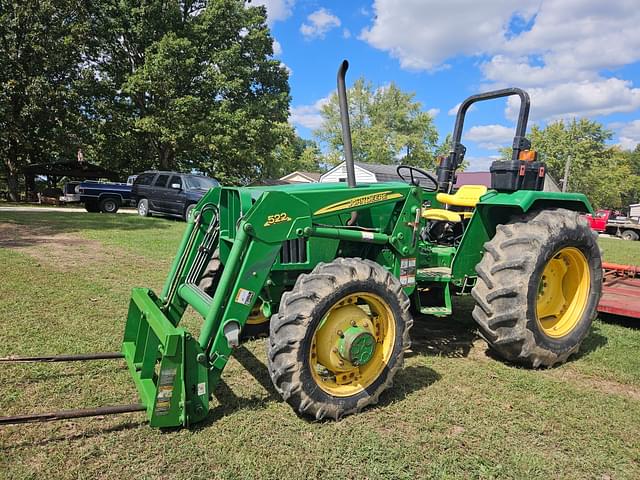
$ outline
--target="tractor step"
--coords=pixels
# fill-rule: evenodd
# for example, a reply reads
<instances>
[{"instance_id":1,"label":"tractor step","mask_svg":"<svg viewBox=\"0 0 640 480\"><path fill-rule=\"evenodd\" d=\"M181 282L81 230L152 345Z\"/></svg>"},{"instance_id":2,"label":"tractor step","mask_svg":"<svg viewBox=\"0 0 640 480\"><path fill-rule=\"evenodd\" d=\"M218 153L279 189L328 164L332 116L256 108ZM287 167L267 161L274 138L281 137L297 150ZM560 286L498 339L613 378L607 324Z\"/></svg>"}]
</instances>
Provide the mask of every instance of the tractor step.
<instances>
[{"instance_id":1,"label":"tractor step","mask_svg":"<svg viewBox=\"0 0 640 480\"><path fill-rule=\"evenodd\" d=\"M452 308L444 306L442 307L421 307L420 312L424 314L436 316L449 316L452 312Z\"/></svg>"},{"instance_id":2,"label":"tractor step","mask_svg":"<svg viewBox=\"0 0 640 480\"><path fill-rule=\"evenodd\" d=\"M447 267L430 267L428 268L422 268L417 270L417 281L428 282L450 282L451 278L451 268Z\"/></svg>"}]
</instances>

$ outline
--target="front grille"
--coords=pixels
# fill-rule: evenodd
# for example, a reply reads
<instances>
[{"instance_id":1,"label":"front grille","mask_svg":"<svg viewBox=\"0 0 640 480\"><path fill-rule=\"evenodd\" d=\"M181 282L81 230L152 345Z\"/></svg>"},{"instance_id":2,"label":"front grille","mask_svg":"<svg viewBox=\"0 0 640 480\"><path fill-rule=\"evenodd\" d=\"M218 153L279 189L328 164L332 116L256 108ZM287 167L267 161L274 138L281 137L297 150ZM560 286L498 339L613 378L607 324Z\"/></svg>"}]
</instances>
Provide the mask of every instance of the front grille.
<instances>
[{"instance_id":1,"label":"front grille","mask_svg":"<svg viewBox=\"0 0 640 480\"><path fill-rule=\"evenodd\" d=\"M307 245L308 243L307 238L299 238L297 239L289 240L284 242L280 252L280 264L307 263Z\"/></svg>"}]
</instances>

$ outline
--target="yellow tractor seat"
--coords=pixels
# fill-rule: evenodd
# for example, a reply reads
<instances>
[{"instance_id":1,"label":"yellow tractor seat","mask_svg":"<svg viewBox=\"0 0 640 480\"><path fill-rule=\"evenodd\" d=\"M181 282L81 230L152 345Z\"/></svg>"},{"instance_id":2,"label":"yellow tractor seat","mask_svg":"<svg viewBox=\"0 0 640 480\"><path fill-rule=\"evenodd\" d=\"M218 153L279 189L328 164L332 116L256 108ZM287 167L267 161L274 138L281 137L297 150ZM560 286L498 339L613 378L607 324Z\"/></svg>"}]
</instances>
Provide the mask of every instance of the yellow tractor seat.
<instances>
[{"instance_id":1,"label":"yellow tractor seat","mask_svg":"<svg viewBox=\"0 0 640 480\"><path fill-rule=\"evenodd\" d=\"M460 207L475 207L481 196L487 192L487 187L483 185L463 185L453 194L438 193L436 197L437 201L443 204Z\"/></svg>"},{"instance_id":2,"label":"yellow tractor seat","mask_svg":"<svg viewBox=\"0 0 640 480\"><path fill-rule=\"evenodd\" d=\"M459 213L448 210L442 209L427 209L422 211L422 217L428 220L434 220L451 222L458 223L462 221L462 217Z\"/></svg>"}]
</instances>

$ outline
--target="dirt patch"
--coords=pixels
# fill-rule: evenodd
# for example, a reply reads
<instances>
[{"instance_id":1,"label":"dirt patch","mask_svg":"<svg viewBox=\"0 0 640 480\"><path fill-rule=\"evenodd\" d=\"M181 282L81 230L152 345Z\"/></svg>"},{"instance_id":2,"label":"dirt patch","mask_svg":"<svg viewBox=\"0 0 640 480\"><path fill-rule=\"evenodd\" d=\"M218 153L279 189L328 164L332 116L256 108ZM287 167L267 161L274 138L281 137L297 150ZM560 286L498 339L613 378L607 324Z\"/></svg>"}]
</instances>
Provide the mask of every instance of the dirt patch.
<instances>
[{"instance_id":1,"label":"dirt patch","mask_svg":"<svg viewBox=\"0 0 640 480\"><path fill-rule=\"evenodd\" d=\"M117 254L106 248L98 241L85 239L81 237L64 233L57 233L46 227L39 227L8 223L0 223L0 248L8 248L29 255L41 263L59 269L65 269L113 260L114 256L125 256L121 252Z\"/></svg>"},{"instance_id":2,"label":"dirt patch","mask_svg":"<svg viewBox=\"0 0 640 480\"><path fill-rule=\"evenodd\" d=\"M570 383L585 388L597 391L608 395L615 394L627 397L640 402L640 389L634 385L623 384L618 382L585 375L569 369L554 369L544 372L550 377Z\"/></svg>"}]
</instances>

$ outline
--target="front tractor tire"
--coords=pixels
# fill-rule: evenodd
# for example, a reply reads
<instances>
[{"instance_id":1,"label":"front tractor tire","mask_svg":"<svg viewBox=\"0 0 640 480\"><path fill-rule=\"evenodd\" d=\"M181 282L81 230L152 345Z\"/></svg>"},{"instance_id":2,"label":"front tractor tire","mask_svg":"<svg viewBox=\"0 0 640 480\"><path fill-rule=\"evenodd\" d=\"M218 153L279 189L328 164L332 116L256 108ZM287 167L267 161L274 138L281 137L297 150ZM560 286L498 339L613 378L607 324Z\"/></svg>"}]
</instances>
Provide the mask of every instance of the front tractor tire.
<instances>
[{"instance_id":1,"label":"front tractor tire","mask_svg":"<svg viewBox=\"0 0 640 480\"><path fill-rule=\"evenodd\" d=\"M578 351L596 315L602 288L602 271L600 251L596 239L585 220L575 212L563 209L537 211L516 218L507 224L498 226L495 237L484 245L484 256L476 268L478 279L472 293L476 303L473 314L481 333L493 350L508 361L532 367L549 367L566 361L569 356Z\"/></svg>"},{"instance_id":2,"label":"front tractor tire","mask_svg":"<svg viewBox=\"0 0 640 480\"><path fill-rule=\"evenodd\" d=\"M275 388L298 413L319 419L328 418L337 419L356 412L378 401L380 394L391 385L394 376L403 364L404 351L409 347L409 330L413 323L409 310L410 302L398 280L376 262L354 258L339 258L329 263L319 263L311 273L299 276L293 289L282 296L278 314L272 317L267 355L269 372Z\"/></svg>"}]
</instances>

